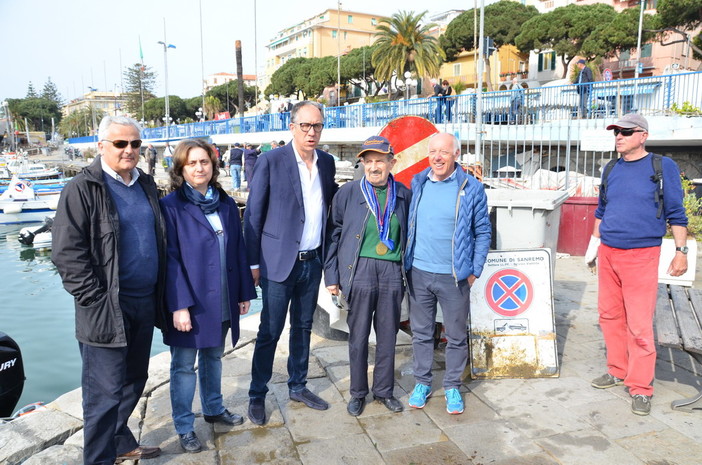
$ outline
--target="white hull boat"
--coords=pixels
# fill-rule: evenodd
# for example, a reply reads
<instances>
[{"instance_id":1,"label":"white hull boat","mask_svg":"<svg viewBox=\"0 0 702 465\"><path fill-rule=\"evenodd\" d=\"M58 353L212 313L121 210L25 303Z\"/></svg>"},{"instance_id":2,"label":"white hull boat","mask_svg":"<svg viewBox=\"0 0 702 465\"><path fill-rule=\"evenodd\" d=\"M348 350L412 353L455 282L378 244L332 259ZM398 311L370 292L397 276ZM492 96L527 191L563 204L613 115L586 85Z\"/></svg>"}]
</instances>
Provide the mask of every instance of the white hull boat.
<instances>
[{"instance_id":1,"label":"white hull boat","mask_svg":"<svg viewBox=\"0 0 702 465\"><path fill-rule=\"evenodd\" d=\"M53 216L58 204L60 193L38 196L33 189L31 182L13 177L8 188L0 197L0 225L7 225L37 222L43 222L47 216Z\"/></svg>"}]
</instances>

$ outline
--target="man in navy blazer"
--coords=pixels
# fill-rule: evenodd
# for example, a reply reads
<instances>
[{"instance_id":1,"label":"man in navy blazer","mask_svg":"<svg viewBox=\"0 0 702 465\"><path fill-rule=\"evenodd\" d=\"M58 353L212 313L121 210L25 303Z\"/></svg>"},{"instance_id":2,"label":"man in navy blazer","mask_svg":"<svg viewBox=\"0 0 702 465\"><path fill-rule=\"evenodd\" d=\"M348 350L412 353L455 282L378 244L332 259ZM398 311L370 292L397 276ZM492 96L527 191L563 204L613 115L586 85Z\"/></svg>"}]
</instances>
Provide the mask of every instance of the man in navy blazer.
<instances>
[{"instance_id":1,"label":"man in navy blazer","mask_svg":"<svg viewBox=\"0 0 702 465\"><path fill-rule=\"evenodd\" d=\"M319 410L326 410L329 405L306 387L311 329L321 279L323 259L322 255L328 211L337 187L334 181L335 169L333 157L327 153L317 149L324 123L323 107L315 102L303 101L292 107L290 128L293 138L292 143L265 153L257 159L244 219L244 232L247 250L247 256L255 283L261 285L263 305L260 324L253 357L248 415L253 423L260 425L266 422L265 399L272 371L276 347L284 326L288 308L290 305L290 351L288 363L290 399Z\"/></svg>"}]
</instances>

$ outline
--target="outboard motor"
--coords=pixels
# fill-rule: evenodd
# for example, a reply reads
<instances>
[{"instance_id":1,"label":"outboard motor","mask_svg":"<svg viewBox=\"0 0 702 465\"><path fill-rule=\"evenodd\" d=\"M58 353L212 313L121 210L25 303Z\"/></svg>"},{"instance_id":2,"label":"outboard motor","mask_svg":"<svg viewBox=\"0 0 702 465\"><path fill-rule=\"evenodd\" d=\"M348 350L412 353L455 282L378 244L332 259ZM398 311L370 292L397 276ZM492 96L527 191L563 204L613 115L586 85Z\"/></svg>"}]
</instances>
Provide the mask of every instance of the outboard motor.
<instances>
[{"instance_id":1,"label":"outboard motor","mask_svg":"<svg viewBox=\"0 0 702 465\"><path fill-rule=\"evenodd\" d=\"M23 228L20 232L18 238L19 242L25 245L29 246L33 245L35 236L46 231L50 231L53 224L53 218L49 217L46 217L42 226L32 231L30 228Z\"/></svg>"},{"instance_id":2,"label":"outboard motor","mask_svg":"<svg viewBox=\"0 0 702 465\"><path fill-rule=\"evenodd\" d=\"M14 340L4 333L0 331L0 418L7 418L11 416L15 407L21 396L23 389L25 378L21 353L19 347Z\"/></svg>"}]
</instances>

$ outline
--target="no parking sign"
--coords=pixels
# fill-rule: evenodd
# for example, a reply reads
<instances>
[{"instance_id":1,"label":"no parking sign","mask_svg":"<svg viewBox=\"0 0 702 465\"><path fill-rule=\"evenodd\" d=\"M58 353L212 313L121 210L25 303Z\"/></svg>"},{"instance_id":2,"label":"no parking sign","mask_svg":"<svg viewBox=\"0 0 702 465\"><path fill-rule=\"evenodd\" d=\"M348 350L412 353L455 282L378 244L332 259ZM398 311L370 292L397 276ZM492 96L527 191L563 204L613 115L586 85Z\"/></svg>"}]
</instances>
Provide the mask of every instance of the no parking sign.
<instances>
[{"instance_id":1,"label":"no parking sign","mask_svg":"<svg viewBox=\"0 0 702 465\"><path fill-rule=\"evenodd\" d=\"M558 376L558 366L553 299L551 259L549 249L498 251L489 252L483 272L471 289L471 319L470 324L471 372L473 378L525 378Z\"/></svg>"}]
</instances>

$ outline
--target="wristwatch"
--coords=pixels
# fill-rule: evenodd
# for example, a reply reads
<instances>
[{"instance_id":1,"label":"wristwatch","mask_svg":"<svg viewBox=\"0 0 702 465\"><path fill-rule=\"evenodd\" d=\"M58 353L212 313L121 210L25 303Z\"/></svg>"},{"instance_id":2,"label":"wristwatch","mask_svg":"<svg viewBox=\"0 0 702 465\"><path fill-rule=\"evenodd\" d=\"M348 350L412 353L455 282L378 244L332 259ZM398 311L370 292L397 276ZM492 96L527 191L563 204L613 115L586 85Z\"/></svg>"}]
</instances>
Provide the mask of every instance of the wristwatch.
<instances>
[{"instance_id":1,"label":"wristwatch","mask_svg":"<svg viewBox=\"0 0 702 465\"><path fill-rule=\"evenodd\" d=\"M687 246L683 246L681 247L677 247L675 248L676 252L678 251L684 253L682 254L687 254L688 252L688 248Z\"/></svg>"}]
</instances>

